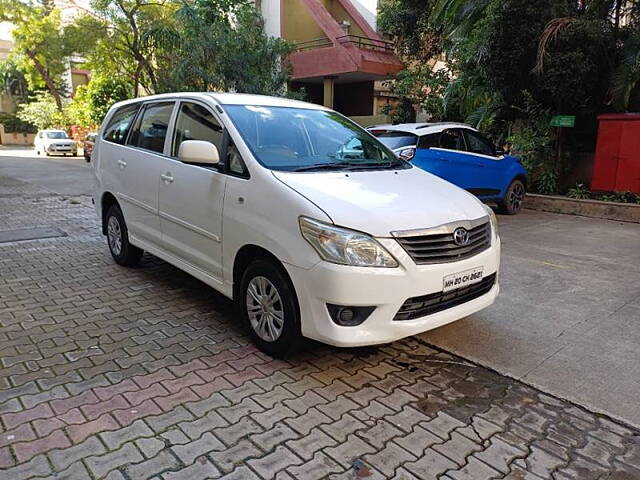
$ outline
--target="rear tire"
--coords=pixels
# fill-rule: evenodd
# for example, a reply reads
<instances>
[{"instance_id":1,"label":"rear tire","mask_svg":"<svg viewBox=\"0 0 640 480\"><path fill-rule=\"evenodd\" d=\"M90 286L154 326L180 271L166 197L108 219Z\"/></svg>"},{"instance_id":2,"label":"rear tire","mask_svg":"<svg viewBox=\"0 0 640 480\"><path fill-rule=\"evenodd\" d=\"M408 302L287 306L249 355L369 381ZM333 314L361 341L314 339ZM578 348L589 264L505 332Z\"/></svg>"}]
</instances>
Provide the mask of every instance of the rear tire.
<instances>
[{"instance_id":1,"label":"rear tire","mask_svg":"<svg viewBox=\"0 0 640 480\"><path fill-rule=\"evenodd\" d=\"M269 259L257 259L248 266L242 276L236 301L242 316L250 331L252 339L259 349L273 357L284 357L293 353L301 346L303 339L301 332L299 308L295 291L290 281L279 265Z\"/></svg>"},{"instance_id":2,"label":"rear tire","mask_svg":"<svg viewBox=\"0 0 640 480\"><path fill-rule=\"evenodd\" d=\"M526 190L524 183L520 179L515 179L510 184L503 199L498 204L498 213L509 215L514 215L520 212L523 206Z\"/></svg>"},{"instance_id":3,"label":"rear tire","mask_svg":"<svg viewBox=\"0 0 640 480\"><path fill-rule=\"evenodd\" d=\"M129 267L137 265L143 253L143 250L129 243L128 234L128 230L121 210L118 205L112 205L109 209L105 218L107 229L107 238L109 249L113 258L118 264Z\"/></svg>"}]
</instances>

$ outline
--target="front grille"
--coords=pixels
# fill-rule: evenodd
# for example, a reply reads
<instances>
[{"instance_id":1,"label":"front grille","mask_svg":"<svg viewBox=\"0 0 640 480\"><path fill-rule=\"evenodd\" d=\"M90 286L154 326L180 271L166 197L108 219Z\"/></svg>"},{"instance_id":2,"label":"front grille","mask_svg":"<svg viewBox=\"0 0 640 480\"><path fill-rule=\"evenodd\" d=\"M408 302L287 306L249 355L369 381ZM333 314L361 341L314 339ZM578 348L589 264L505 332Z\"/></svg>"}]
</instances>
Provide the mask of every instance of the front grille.
<instances>
[{"instance_id":1,"label":"front grille","mask_svg":"<svg viewBox=\"0 0 640 480\"><path fill-rule=\"evenodd\" d=\"M397 237L396 239L414 261L417 264L424 264L445 263L458 261L472 257L489 248L491 243L491 226L489 221L468 230L469 238L467 245L460 246L453 242L453 233L447 233L413 236L407 236Z\"/></svg>"},{"instance_id":2,"label":"front grille","mask_svg":"<svg viewBox=\"0 0 640 480\"><path fill-rule=\"evenodd\" d=\"M496 274L495 273L486 277L479 282L465 287L447 292L439 292L406 300L393 319L396 321L412 320L432 314L457 306L477 298L489 292L493 287L496 281Z\"/></svg>"}]
</instances>

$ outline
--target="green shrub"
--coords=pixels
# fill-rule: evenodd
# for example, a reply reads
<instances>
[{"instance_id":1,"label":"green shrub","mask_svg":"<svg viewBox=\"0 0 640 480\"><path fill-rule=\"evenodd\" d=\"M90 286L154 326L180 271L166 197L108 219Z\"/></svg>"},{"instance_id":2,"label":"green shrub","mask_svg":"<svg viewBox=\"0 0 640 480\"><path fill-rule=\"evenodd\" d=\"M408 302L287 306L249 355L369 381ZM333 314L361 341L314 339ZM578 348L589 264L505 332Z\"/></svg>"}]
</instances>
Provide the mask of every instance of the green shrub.
<instances>
[{"instance_id":1,"label":"green shrub","mask_svg":"<svg viewBox=\"0 0 640 480\"><path fill-rule=\"evenodd\" d=\"M619 192L613 192L602 196L602 200L607 202L626 203L640 203L640 195L627 191L621 191Z\"/></svg>"},{"instance_id":2,"label":"green shrub","mask_svg":"<svg viewBox=\"0 0 640 480\"><path fill-rule=\"evenodd\" d=\"M36 133L37 127L30 123L22 120L15 115L6 113L0 113L0 124L4 125L5 133Z\"/></svg>"},{"instance_id":3,"label":"green shrub","mask_svg":"<svg viewBox=\"0 0 640 480\"><path fill-rule=\"evenodd\" d=\"M575 199L587 199L591 198L591 193L586 185L581 183L578 183L573 187L567 190L567 197Z\"/></svg>"}]
</instances>

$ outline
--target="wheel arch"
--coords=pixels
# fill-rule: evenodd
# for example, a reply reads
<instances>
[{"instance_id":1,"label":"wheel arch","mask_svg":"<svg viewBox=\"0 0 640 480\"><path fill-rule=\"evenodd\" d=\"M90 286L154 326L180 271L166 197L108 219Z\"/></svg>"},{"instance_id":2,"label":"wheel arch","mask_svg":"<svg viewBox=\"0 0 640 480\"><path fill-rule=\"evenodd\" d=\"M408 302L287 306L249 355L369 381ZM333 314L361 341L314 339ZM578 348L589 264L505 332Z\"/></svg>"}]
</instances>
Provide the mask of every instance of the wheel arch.
<instances>
[{"instance_id":1,"label":"wheel arch","mask_svg":"<svg viewBox=\"0 0 640 480\"><path fill-rule=\"evenodd\" d=\"M101 201L101 212L102 234L107 235L106 216L108 211L111 206L116 205L120 206L116 198L113 194L109 192L105 192L102 196Z\"/></svg>"},{"instance_id":2,"label":"wheel arch","mask_svg":"<svg viewBox=\"0 0 640 480\"><path fill-rule=\"evenodd\" d=\"M296 289L290 276L281 260L268 250L263 247L253 244L248 244L241 247L237 252L234 258L232 274L233 290L233 296L234 300L238 298L241 280L243 274L249 265L254 261L258 259L264 259L272 261L285 277L295 294L296 298L296 305L298 302Z\"/></svg>"},{"instance_id":3,"label":"wheel arch","mask_svg":"<svg viewBox=\"0 0 640 480\"><path fill-rule=\"evenodd\" d=\"M510 183L511 183L515 180L519 180L522 181L525 187L525 190L529 189L528 188L528 180L527 176L523 173L519 173L515 175L515 176Z\"/></svg>"}]
</instances>

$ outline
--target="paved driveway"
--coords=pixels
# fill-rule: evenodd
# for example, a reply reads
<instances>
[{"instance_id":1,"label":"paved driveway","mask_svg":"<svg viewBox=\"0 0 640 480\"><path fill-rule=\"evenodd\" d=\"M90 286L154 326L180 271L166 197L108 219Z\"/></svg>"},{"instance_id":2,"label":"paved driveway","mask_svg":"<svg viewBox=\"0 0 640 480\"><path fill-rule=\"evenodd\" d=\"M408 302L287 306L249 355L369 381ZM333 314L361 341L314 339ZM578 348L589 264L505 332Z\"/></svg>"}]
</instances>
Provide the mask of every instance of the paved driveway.
<instances>
[{"instance_id":1,"label":"paved driveway","mask_svg":"<svg viewBox=\"0 0 640 480\"><path fill-rule=\"evenodd\" d=\"M0 478L15 480L30 478L131 480L223 478L273 480L331 478L443 479L486 478L537 479L640 478L640 432L447 353L435 350L417 338L378 348L341 350L310 344L304 353L284 361L274 360L253 349L229 301L191 277L146 254L139 269L126 269L113 264L87 197L53 194L46 188L4 175L0 158L0 231L15 236L38 227L62 236L29 241L0 243Z\"/></svg>"},{"instance_id":2,"label":"paved driveway","mask_svg":"<svg viewBox=\"0 0 640 480\"><path fill-rule=\"evenodd\" d=\"M640 260L640 225L573 216L552 214L526 210L516 217L499 216L503 246L500 297L494 306L474 316L423 335L426 341L539 387L546 391L624 420L635 425L640 425Z\"/></svg>"},{"instance_id":3,"label":"paved driveway","mask_svg":"<svg viewBox=\"0 0 640 480\"><path fill-rule=\"evenodd\" d=\"M87 195L91 194L92 178L90 164L85 161L84 157L36 156L32 147L16 147L0 145L0 175L20 180L37 186L41 190L62 195Z\"/></svg>"}]
</instances>

